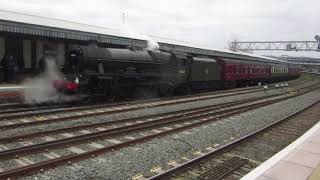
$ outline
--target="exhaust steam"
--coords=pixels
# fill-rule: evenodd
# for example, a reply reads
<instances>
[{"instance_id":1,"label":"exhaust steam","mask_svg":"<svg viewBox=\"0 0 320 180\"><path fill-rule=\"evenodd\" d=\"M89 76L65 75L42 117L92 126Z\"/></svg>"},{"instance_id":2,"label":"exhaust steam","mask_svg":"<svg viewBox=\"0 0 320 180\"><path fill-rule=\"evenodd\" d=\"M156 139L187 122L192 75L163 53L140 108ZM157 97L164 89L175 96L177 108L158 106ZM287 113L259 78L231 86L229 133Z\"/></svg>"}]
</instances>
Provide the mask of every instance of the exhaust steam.
<instances>
[{"instance_id":1,"label":"exhaust steam","mask_svg":"<svg viewBox=\"0 0 320 180\"><path fill-rule=\"evenodd\" d=\"M55 103L69 101L73 100L73 99L57 91L57 90L54 86L54 81L63 79L63 76L58 67L53 57L46 57L44 60L44 66L45 64L44 72L35 77L30 79L26 79L22 84L26 87L24 91L24 99L25 103L32 104L51 103Z\"/></svg>"}]
</instances>

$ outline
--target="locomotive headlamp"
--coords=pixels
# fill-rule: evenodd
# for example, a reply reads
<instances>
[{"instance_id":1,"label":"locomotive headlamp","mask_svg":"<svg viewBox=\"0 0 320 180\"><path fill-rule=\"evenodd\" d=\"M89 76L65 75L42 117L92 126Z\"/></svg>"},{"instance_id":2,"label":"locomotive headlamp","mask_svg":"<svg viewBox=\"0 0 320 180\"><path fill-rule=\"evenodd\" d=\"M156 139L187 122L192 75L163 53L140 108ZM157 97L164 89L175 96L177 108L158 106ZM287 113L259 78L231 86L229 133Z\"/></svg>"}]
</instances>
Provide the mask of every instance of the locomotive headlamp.
<instances>
[{"instance_id":1,"label":"locomotive headlamp","mask_svg":"<svg viewBox=\"0 0 320 180\"><path fill-rule=\"evenodd\" d=\"M75 82L75 83L79 84L79 80L78 77L76 77Z\"/></svg>"}]
</instances>

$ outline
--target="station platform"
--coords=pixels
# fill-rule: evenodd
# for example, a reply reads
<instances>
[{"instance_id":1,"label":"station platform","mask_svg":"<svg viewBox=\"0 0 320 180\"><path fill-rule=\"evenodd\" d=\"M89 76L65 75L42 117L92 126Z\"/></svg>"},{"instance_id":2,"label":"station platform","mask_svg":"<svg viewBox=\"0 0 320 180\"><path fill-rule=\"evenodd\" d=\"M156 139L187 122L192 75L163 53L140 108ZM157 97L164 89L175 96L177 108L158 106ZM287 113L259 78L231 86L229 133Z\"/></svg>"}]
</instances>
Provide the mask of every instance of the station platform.
<instances>
[{"instance_id":1,"label":"station platform","mask_svg":"<svg viewBox=\"0 0 320 180\"><path fill-rule=\"evenodd\" d=\"M10 91L8 92L13 91L17 91L25 89L25 87L21 85L15 84L0 84L0 92L7 91L7 92Z\"/></svg>"},{"instance_id":2,"label":"station platform","mask_svg":"<svg viewBox=\"0 0 320 180\"><path fill-rule=\"evenodd\" d=\"M26 87L21 85L15 84L0 84L0 100L3 101L4 99L8 100L6 99L21 97L23 92L23 91Z\"/></svg>"},{"instance_id":3,"label":"station platform","mask_svg":"<svg viewBox=\"0 0 320 180\"><path fill-rule=\"evenodd\" d=\"M319 122L299 138L284 149L262 164L241 179L244 180L303 180L320 180L320 122Z\"/></svg>"}]
</instances>

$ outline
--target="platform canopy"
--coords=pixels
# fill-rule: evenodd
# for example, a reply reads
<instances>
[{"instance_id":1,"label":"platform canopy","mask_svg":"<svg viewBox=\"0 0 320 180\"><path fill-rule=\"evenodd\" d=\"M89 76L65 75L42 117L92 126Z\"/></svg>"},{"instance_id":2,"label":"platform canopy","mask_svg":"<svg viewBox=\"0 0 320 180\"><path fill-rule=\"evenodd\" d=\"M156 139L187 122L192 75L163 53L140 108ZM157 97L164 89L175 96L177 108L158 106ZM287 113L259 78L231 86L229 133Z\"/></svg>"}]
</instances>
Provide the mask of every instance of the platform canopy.
<instances>
[{"instance_id":1,"label":"platform canopy","mask_svg":"<svg viewBox=\"0 0 320 180\"><path fill-rule=\"evenodd\" d=\"M10 11L0 10L0 33L12 33L30 36L50 38L66 40L85 41L95 40L100 43L104 43L116 45L140 47L143 48L147 47L148 36L141 36L123 32L121 30L72 22L70 21L37 16L33 15L19 13ZM270 62L284 63L286 62L276 59L260 56L239 52L234 52L223 50L219 50L206 47L193 43L170 39L152 36L151 39L158 42L161 50L170 51L174 51L195 54L193 55L217 56L233 58L237 58L255 61Z\"/></svg>"}]
</instances>

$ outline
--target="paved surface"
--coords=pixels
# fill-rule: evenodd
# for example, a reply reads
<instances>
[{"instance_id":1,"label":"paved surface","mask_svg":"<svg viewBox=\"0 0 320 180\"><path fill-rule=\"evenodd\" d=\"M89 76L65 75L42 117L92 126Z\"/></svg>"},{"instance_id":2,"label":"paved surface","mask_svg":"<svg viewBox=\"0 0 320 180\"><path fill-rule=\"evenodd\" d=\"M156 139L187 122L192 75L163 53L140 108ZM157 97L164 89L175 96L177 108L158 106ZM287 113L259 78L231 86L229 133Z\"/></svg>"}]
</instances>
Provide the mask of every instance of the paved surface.
<instances>
[{"instance_id":1,"label":"paved surface","mask_svg":"<svg viewBox=\"0 0 320 180\"><path fill-rule=\"evenodd\" d=\"M0 84L0 93L1 91L5 91L7 92L20 90L25 88L25 86L23 86L15 84Z\"/></svg>"},{"instance_id":2,"label":"paved surface","mask_svg":"<svg viewBox=\"0 0 320 180\"><path fill-rule=\"evenodd\" d=\"M254 179L259 180L307 180L305 179L314 180L320 180L320 121L312 128L302 136L294 142L254 170L244 177L243 176L242 180L250 180Z\"/></svg>"}]
</instances>

